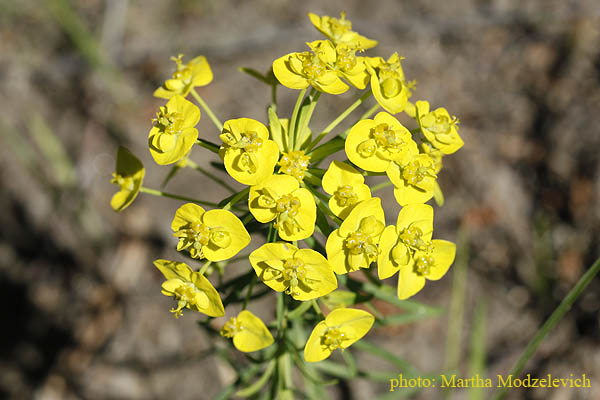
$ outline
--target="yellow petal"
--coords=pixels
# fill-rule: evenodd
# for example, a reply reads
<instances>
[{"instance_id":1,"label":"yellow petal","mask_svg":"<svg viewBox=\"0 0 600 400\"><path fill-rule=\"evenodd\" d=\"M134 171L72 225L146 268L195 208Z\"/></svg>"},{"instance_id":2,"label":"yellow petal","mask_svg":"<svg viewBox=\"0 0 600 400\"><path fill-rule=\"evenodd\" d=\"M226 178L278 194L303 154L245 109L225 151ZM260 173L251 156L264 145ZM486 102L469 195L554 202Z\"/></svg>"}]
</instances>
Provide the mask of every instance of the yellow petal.
<instances>
[{"instance_id":1,"label":"yellow petal","mask_svg":"<svg viewBox=\"0 0 600 400\"><path fill-rule=\"evenodd\" d=\"M411 226L419 228L423 234L422 238L425 242L431 240L433 229L433 209L431 206L424 204L408 204L402 208L398 215L396 226L396 232L398 235L405 229Z\"/></svg>"},{"instance_id":2,"label":"yellow petal","mask_svg":"<svg viewBox=\"0 0 600 400\"><path fill-rule=\"evenodd\" d=\"M327 324L323 320L316 325L311 334L306 344L304 351L304 358L306 362L316 362L321 361L327 358L332 354L328 347L321 345L321 339L324 333L328 328Z\"/></svg>"},{"instance_id":3,"label":"yellow petal","mask_svg":"<svg viewBox=\"0 0 600 400\"><path fill-rule=\"evenodd\" d=\"M425 278L415 273L413 269L413 263L408 265L401 268L399 273L398 284L398 289L397 293L400 300L406 299L416 294L424 287L425 283Z\"/></svg>"},{"instance_id":4,"label":"yellow petal","mask_svg":"<svg viewBox=\"0 0 600 400\"><path fill-rule=\"evenodd\" d=\"M292 192L291 194L299 199L301 204L299 211L296 217L300 229L290 234L285 229L279 228L279 236L283 239L289 241L301 240L310 237L314 232L316 217L316 204L313 195L307 189L299 188Z\"/></svg>"},{"instance_id":5,"label":"yellow petal","mask_svg":"<svg viewBox=\"0 0 600 400\"><path fill-rule=\"evenodd\" d=\"M331 266L336 274L345 274L349 272L350 268L347 264L347 260L344 241L345 237L340 236L338 228L329 235L326 244L326 248L327 258Z\"/></svg>"},{"instance_id":6,"label":"yellow petal","mask_svg":"<svg viewBox=\"0 0 600 400\"><path fill-rule=\"evenodd\" d=\"M370 138L370 130L376 126L375 120L366 119L359 122L352 127L345 141L345 150L349 160L354 164L365 170L375 172L383 172L388 168L390 161L380 157L375 141Z\"/></svg>"},{"instance_id":7,"label":"yellow petal","mask_svg":"<svg viewBox=\"0 0 600 400\"><path fill-rule=\"evenodd\" d=\"M208 211L202 216L202 222L210 228L211 232L211 239L208 244L202 248L205 257L211 261L222 261L230 258L234 256L241 250L249 244L251 239L249 234L242 223L239 218L229 211L217 209ZM221 235L227 235L229 240L225 247L221 247L216 244L217 238L212 237L213 230L221 233Z\"/></svg>"},{"instance_id":8,"label":"yellow petal","mask_svg":"<svg viewBox=\"0 0 600 400\"><path fill-rule=\"evenodd\" d=\"M309 86L308 80L302 76L294 72L290 65L291 60L298 57L296 53L291 53L277 59L273 62L273 72L278 81L284 86L293 89L303 89Z\"/></svg>"},{"instance_id":9,"label":"yellow petal","mask_svg":"<svg viewBox=\"0 0 600 400\"><path fill-rule=\"evenodd\" d=\"M438 280L444 276L454 261L456 250L456 245L451 242L443 240L433 240L433 251L432 255L435 261L435 263L426 278L430 280Z\"/></svg>"},{"instance_id":10,"label":"yellow petal","mask_svg":"<svg viewBox=\"0 0 600 400\"><path fill-rule=\"evenodd\" d=\"M208 299L208 304L205 306L197 307L198 311L212 317L220 317L225 315L224 308L221 300L218 293L211 283L208 280L208 279L198 272L194 272L192 275L192 280L195 286L199 289L204 292Z\"/></svg>"},{"instance_id":11,"label":"yellow petal","mask_svg":"<svg viewBox=\"0 0 600 400\"><path fill-rule=\"evenodd\" d=\"M167 280L176 279L186 282L191 282L192 270L188 265L184 263L166 260L162 259L157 259L159 260L155 260L153 264L158 268Z\"/></svg>"},{"instance_id":12,"label":"yellow petal","mask_svg":"<svg viewBox=\"0 0 600 400\"><path fill-rule=\"evenodd\" d=\"M192 73L193 77L192 84L194 86L204 86L210 83L213 79L213 74L209 65L205 57L203 56L199 56L189 61L188 65L192 66Z\"/></svg>"},{"instance_id":13,"label":"yellow petal","mask_svg":"<svg viewBox=\"0 0 600 400\"><path fill-rule=\"evenodd\" d=\"M333 310L326 318L325 321L328 327L338 327L342 332L347 333L349 340L342 341L342 348L346 348L365 336L372 326L374 322L374 317L366 311L357 309L345 308Z\"/></svg>"},{"instance_id":14,"label":"yellow petal","mask_svg":"<svg viewBox=\"0 0 600 400\"><path fill-rule=\"evenodd\" d=\"M352 232L358 231L360 229L360 225L363 219L370 216L374 216L376 221L380 222L381 224L385 225L385 218L383 209L381 206L381 200L376 197L360 202L352 211L340 226L339 230L341 236L345 237Z\"/></svg>"},{"instance_id":15,"label":"yellow petal","mask_svg":"<svg viewBox=\"0 0 600 400\"><path fill-rule=\"evenodd\" d=\"M233 340L234 346L239 350L243 352L251 352L260 350L269 346L275 341L273 337L261 319L256 316L248 310L245 310L240 312L237 318L241 325L242 330L234 335Z\"/></svg>"},{"instance_id":16,"label":"yellow petal","mask_svg":"<svg viewBox=\"0 0 600 400\"><path fill-rule=\"evenodd\" d=\"M394 226L387 226L384 231L380 239L379 246L379 251L380 251L377 262L378 264L378 273L379 279L385 279L394 275L400 268L394 264L391 253L398 240L398 235L396 234L396 230Z\"/></svg>"},{"instance_id":17,"label":"yellow petal","mask_svg":"<svg viewBox=\"0 0 600 400\"><path fill-rule=\"evenodd\" d=\"M394 193L395 198L399 205L406 205L412 203L425 203L433 197L433 189L430 191L424 191L411 185L406 184L403 180L401 186L395 186Z\"/></svg>"},{"instance_id":18,"label":"yellow petal","mask_svg":"<svg viewBox=\"0 0 600 400\"><path fill-rule=\"evenodd\" d=\"M334 194L338 187L344 185L352 185L352 186L364 183L364 176L349 164L333 160L322 178L322 185L325 191L329 194Z\"/></svg>"},{"instance_id":19,"label":"yellow petal","mask_svg":"<svg viewBox=\"0 0 600 400\"><path fill-rule=\"evenodd\" d=\"M198 107L194 104L186 99L182 96L176 95L169 100L166 105L168 112L175 112L180 113L183 117L183 123L182 127L188 128L193 127L199 122L200 118L200 111Z\"/></svg>"}]
</instances>

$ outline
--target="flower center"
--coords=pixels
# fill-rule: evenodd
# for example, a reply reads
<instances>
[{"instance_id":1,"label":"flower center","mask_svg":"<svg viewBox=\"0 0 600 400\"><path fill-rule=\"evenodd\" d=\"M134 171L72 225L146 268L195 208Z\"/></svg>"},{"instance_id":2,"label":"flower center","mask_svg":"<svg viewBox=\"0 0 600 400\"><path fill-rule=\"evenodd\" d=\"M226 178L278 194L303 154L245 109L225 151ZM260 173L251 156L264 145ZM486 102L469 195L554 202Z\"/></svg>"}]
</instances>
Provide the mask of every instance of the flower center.
<instances>
[{"instance_id":1,"label":"flower center","mask_svg":"<svg viewBox=\"0 0 600 400\"><path fill-rule=\"evenodd\" d=\"M387 98L391 98L396 96L400 93L404 86L404 74L400 62L400 58L396 57L399 60L391 63L385 62L380 65L378 69L378 75L383 96Z\"/></svg>"},{"instance_id":2,"label":"flower center","mask_svg":"<svg viewBox=\"0 0 600 400\"><path fill-rule=\"evenodd\" d=\"M220 331L220 335L224 337L231 338L244 329L243 328L241 324L241 323L236 317L232 317L229 321L227 321Z\"/></svg>"},{"instance_id":3,"label":"flower center","mask_svg":"<svg viewBox=\"0 0 600 400\"><path fill-rule=\"evenodd\" d=\"M375 254L376 256L377 250L376 246L373 242L373 240L370 235L367 234L360 231L356 231L349 234L345 240L345 245L351 254L356 255L363 254L370 255Z\"/></svg>"},{"instance_id":4,"label":"flower center","mask_svg":"<svg viewBox=\"0 0 600 400\"><path fill-rule=\"evenodd\" d=\"M285 174L295 177L298 181L302 182L310 160L310 156L305 155L304 151L296 150L298 151L291 151L283 154L279 162L280 168L279 172Z\"/></svg>"},{"instance_id":5,"label":"flower center","mask_svg":"<svg viewBox=\"0 0 600 400\"><path fill-rule=\"evenodd\" d=\"M338 46L337 51L337 55L336 64L339 69L346 72L351 71L357 64L357 60L353 51L344 46Z\"/></svg>"},{"instance_id":6,"label":"flower center","mask_svg":"<svg viewBox=\"0 0 600 400\"><path fill-rule=\"evenodd\" d=\"M399 236L399 240L405 245L411 248L416 249L424 249L426 245L425 241L422 239L423 233L419 227L415 226L410 226L401 232Z\"/></svg>"},{"instance_id":7,"label":"flower center","mask_svg":"<svg viewBox=\"0 0 600 400\"><path fill-rule=\"evenodd\" d=\"M324 333L321 338L321 344L327 348L332 351L336 349L341 347L344 341L350 339L345 333L341 331L337 328L328 328Z\"/></svg>"},{"instance_id":8,"label":"flower center","mask_svg":"<svg viewBox=\"0 0 600 400\"><path fill-rule=\"evenodd\" d=\"M246 150L244 151L253 153L258 151L263 144L263 140L260 138L256 132L243 132L240 139L238 141L231 133L227 133L220 136L224 143L225 143L232 148Z\"/></svg>"},{"instance_id":9,"label":"flower center","mask_svg":"<svg viewBox=\"0 0 600 400\"><path fill-rule=\"evenodd\" d=\"M299 225L295 218L299 211L301 204L300 200L296 197L290 194L286 194L273 203L275 203L275 210L277 213L277 220L274 226L279 229L281 228L286 230L290 234L300 229Z\"/></svg>"},{"instance_id":10,"label":"flower center","mask_svg":"<svg viewBox=\"0 0 600 400\"><path fill-rule=\"evenodd\" d=\"M416 258L414 267L415 271L418 275L425 276L429 275L431 267L433 267L435 262L434 258L430 255L425 253Z\"/></svg>"},{"instance_id":11,"label":"flower center","mask_svg":"<svg viewBox=\"0 0 600 400\"><path fill-rule=\"evenodd\" d=\"M202 250L203 246L206 246L211 243L220 248L226 248L231 242L231 235L225 230L218 228L210 228L204 224L198 221L190 223L185 227L175 232L173 235L179 239L177 250L189 249L190 255L194 258L203 258L204 256Z\"/></svg>"},{"instance_id":12,"label":"flower center","mask_svg":"<svg viewBox=\"0 0 600 400\"><path fill-rule=\"evenodd\" d=\"M115 172L113 172L112 176L113 178L109 181L113 184L119 185L121 189L122 190L133 191L135 186L134 181L132 176L124 176L119 174Z\"/></svg>"},{"instance_id":13,"label":"flower center","mask_svg":"<svg viewBox=\"0 0 600 400\"><path fill-rule=\"evenodd\" d=\"M358 200L358 195L354 191L353 186L349 185L343 185L338 187L338 189L334 192L334 196L339 206L343 207L348 206L354 205Z\"/></svg>"},{"instance_id":14,"label":"flower center","mask_svg":"<svg viewBox=\"0 0 600 400\"><path fill-rule=\"evenodd\" d=\"M184 55L180 54L176 57L171 57L171 60L175 62L177 66L177 70L172 74L172 78L180 80L187 84L191 82L192 76L192 68L187 64L183 64L182 59Z\"/></svg>"},{"instance_id":15,"label":"flower center","mask_svg":"<svg viewBox=\"0 0 600 400\"><path fill-rule=\"evenodd\" d=\"M173 134L179 134L183 127L184 119L182 114L178 112L169 112L165 106L161 106L154 119L152 121L160 130L161 132L172 135Z\"/></svg>"},{"instance_id":16,"label":"flower center","mask_svg":"<svg viewBox=\"0 0 600 400\"><path fill-rule=\"evenodd\" d=\"M322 63L318 56L307 52L304 56L302 63L302 73L308 78L309 82L313 82L323 76L326 72L326 64Z\"/></svg>"},{"instance_id":17,"label":"flower center","mask_svg":"<svg viewBox=\"0 0 600 400\"><path fill-rule=\"evenodd\" d=\"M183 282L174 292L175 299L177 300L177 308L173 308L169 311L177 318L183 314L182 309L188 305L196 305L196 294L199 290L190 282Z\"/></svg>"},{"instance_id":18,"label":"flower center","mask_svg":"<svg viewBox=\"0 0 600 400\"><path fill-rule=\"evenodd\" d=\"M439 113L435 113L435 111L429 113L421 118L421 122L424 128L425 128L436 135L442 135L449 134L452 128L459 124L459 120L456 116L450 117L446 115Z\"/></svg>"},{"instance_id":19,"label":"flower center","mask_svg":"<svg viewBox=\"0 0 600 400\"><path fill-rule=\"evenodd\" d=\"M402 172L402 178L409 184L413 185L417 185L425 179L425 177L435 177L435 172L433 169L433 164L426 165L420 160L413 160L403 167Z\"/></svg>"},{"instance_id":20,"label":"flower center","mask_svg":"<svg viewBox=\"0 0 600 400\"><path fill-rule=\"evenodd\" d=\"M399 132L392 129L387 124L383 123L378 125L371 129L371 137L374 139L378 146L383 147L387 149L397 149L404 144L404 140L400 136Z\"/></svg>"},{"instance_id":21,"label":"flower center","mask_svg":"<svg viewBox=\"0 0 600 400\"><path fill-rule=\"evenodd\" d=\"M287 285L286 293L292 295L296 295L296 296L300 294L297 288L300 282L306 278L306 271L304 262L300 259L296 258L292 258L285 261L282 276L284 280L284 284Z\"/></svg>"},{"instance_id":22,"label":"flower center","mask_svg":"<svg viewBox=\"0 0 600 400\"><path fill-rule=\"evenodd\" d=\"M329 19L329 23L330 29L335 39L339 39L342 35L352 29L352 25L351 21L345 19L345 12L341 12L341 18L335 18L333 17Z\"/></svg>"}]
</instances>

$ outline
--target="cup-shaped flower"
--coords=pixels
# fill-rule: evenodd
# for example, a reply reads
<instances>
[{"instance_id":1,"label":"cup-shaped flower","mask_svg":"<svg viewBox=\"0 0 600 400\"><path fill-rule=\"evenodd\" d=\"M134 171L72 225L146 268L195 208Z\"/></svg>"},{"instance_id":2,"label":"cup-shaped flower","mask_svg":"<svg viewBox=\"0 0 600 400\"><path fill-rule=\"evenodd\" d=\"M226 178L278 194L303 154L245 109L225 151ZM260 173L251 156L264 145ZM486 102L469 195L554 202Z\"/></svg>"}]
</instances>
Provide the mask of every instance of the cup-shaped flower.
<instances>
[{"instance_id":1,"label":"cup-shaped flower","mask_svg":"<svg viewBox=\"0 0 600 400\"><path fill-rule=\"evenodd\" d=\"M293 89L304 89L311 86L322 92L337 95L345 92L350 88L339 77L337 72L332 67L336 61L337 53L332 43L328 41L315 41L307 44L314 51L291 53L277 59L273 63L273 72L278 81L284 86Z\"/></svg>"},{"instance_id":2,"label":"cup-shaped flower","mask_svg":"<svg viewBox=\"0 0 600 400\"><path fill-rule=\"evenodd\" d=\"M422 131L427 140L436 148L440 150L443 154L452 154L462 147L464 143L458 132L458 127L459 121L457 117L451 116L446 109L441 107L430 112L430 104L426 101L417 101L415 105L416 106L417 120Z\"/></svg>"},{"instance_id":3,"label":"cup-shaped flower","mask_svg":"<svg viewBox=\"0 0 600 400\"><path fill-rule=\"evenodd\" d=\"M138 194L144 179L145 171L142 162L125 148L120 146L117 153L116 168L112 175L111 183L119 185L120 190L111 197L111 207L118 212L124 210L134 201Z\"/></svg>"},{"instance_id":4,"label":"cup-shaped flower","mask_svg":"<svg viewBox=\"0 0 600 400\"><path fill-rule=\"evenodd\" d=\"M361 120L352 127L345 141L345 151L350 161L364 170L375 172L383 172L387 170L391 161L405 162L409 156L418 152L418 148L409 130L405 127L393 116L385 112L380 112L372 119Z\"/></svg>"},{"instance_id":5,"label":"cup-shaped flower","mask_svg":"<svg viewBox=\"0 0 600 400\"><path fill-rule=\"evenodd\" d=\"M170 310L177 318L183 314L183 308L186 308L198 311L212 317L219 317L224 316L224 308L220 298L216 290L208 280L200 272L195 272L185 263L178 262L159 259L154 261L154 265L159 269L164 276L166 280L162 285L162 293L167 296L173 296L177 302L177 307Z\"/></svg>"},{"instance_id":6,"label":"cup-shaped flower","mask_svg":"<svg viewBox=\"0 0 600 400\"><path fill-rule=\"evenodd\" d=\"M398 215L396 225L391 225L386 227L381 237L379 246L380 252L378 258L378 274L380 279L385 279L391 277L403 267L408 265L414 261L415 252L420 251L427 251L431 245L431 240L433 229L433 208L425 204L410 204L403 207Z\"/></svg>"},{"instance_id":7,"label":"cup-shaped flower","mask_svg":"<svg viewBox=\"0 0 600 400\"><path fill-rule=\"evenodd\" d=\"M382 57L367 58L365 61L371 77L371 88L374 96L378 103L387 111L393 114L400 112L405 108L408 98L409 93L401 63L402 58L395 52L386 62Z\"/></svg>"},{"instance_id":8,"label":"cup-shaped flower","mask_svg":"<svg viewBox=\"0 0 600 400\"><path fill-rule=\"evenodd\" d=\"M192 203L188 203L181 206L176 212L171 225L175 237L180 238L177 247L177 251L188 250L192 258L205 258L211 261L221 261L231 258L250 243L250 236L241 221L230 211L220 209L206 211L200 206Z\"/></svg>"},{"instance_id":9,"label":"cup-shaped flower","mask_svg":"<svg viewBox=\"0 0 600 400\"><path fill-rule=\"evenodd\" d=\"M347 20L345 12L341 12L340 18L325 16L320 17L312 12L308 14L311 22L315 27L319 31L328 38L336 45L341 44L348 46L350 48L360 50L364 50L372 48L376 46L378 42L374 40L365 37L352 30L352 24L350 20Z\"/></svg>"},{"instance_id":10,"label":"cup-shaped flower","mask_svg":"<svg viewBox=\"0 0 600 400\"><path fill-rule=\"evenodd\" d=\"M329 208L334 214L343 219L347 217L351 210L359 203L372 197L369 187L364 184L364 176L354 168L348 164L337 161L332 161L329 167L323 176L322 180L322 184L324 191L332 196L329 200Z\"/></svg>"},{"instance_id":11,"label":"cup-shaped flower","mask_svg":"<svg viewBox=\"0 0 600 400\"><path fill-rule=\"evenodd\" d=\"M176 57L171 58L176 64L176 70L172 75L171 79L166 80L162 86L156 89L153 95L160 98L170 98L176 95L180 95L184 97L189 93L192 88L209 84L213 80L213 75L210 67L205 57L201 56L196 57L184 64L182 61L183 55L180 54Z\"/></svg>"},{"instance_id":12,"label":"cup-shaped flower","mask_svg":"<svg viewBox=\"0 0 600 400\"><path fill-rule=\"evenodd\" d=\"M257 275L264 283L275 291L287 293L297 300L306 301L326 295L337 288L337 280L326 258L316 251L309 249L300 249L288 243L279 242L265 244L251 253L249 259Z\"/></svg>"},{"instance_id":13,"label":"cup-shaped flower","mask_svg":"<svg viewBox=\"0 0 600 400\"><path fill-rule=\"evenodd\" d=\"M279 173L289 175L294 177L300 182L302 182L304 178L306 170L308 169L308 165L310 161L310 156L306 155L304 151L300 150L293 150L295 151L284 152L278 164L280 165Z\"/></svg>"},{"instance_id":14,"label":"cup-shaped flower","mask_svg":"<svg viewBox=\"0 0 600 400\"><path fill-rule=\"evenodd\" d=\"M256 185L272 174L279 157L279 149L277 143L269 138L269 133L266 127L258 121L248 118L241 118L225 121L223 131L220 137L223 142L219 152L227 171L234 179L243 184L250 185Z\"/></svg>"},{"instance_id":15,"label":"cup-shaped flower","mask_svg":"<svg viewBox=\"0 0 600 400\"><path fill-rule=\"evenodd\" d=\"M183 158L191 149L198 137L198 132L195 126L200 119L200 109L180 95L176 95L171 98L165 106L160 107L156 117L153 121L154 125L150 131L148 140L150 152L157 164L162 165L166 165L174 163Z\"/></svg>"},{"instance_id":16,"label":"cup-shaped flower","mask_svg":"<svg viewBox=\"0 0 600 400\"><path fill-rule=\"evenodd\" d=\"M371 198L360 203L353 209L342 223L339 229L334 230L327 239L326 246L327 257L336 274L345 274L363 268L368 268L372 262L376 261L379 252L378 247L379 241L385 227L385 219L380 198Z\"/></svg>"},{"instance_id":17,"label":"cup-shaped flower","mask_svg":"<svg viewBox=\"0 0 600 400\"><path fill-rule=\"evenodd\" d=\"M312 332L306 344L304 351L304 359L308 362L316 362L321 361L329 357L334 350L339 348L343 350L347 348L367 334L374 322L374 317L366 311L356 309L344 308L334 310L326 316L325 320L318 323Z\"/></svg>"},{"instance_id":18,"label":"cup-shaped flower","mask_svg":"<svg viewBox=\"0 0 600 400\"><path fill-rule=\"evenodd\" d=\"M236 348L243 352L251 352L263 349L271 345L275 340L261 319L248 310L243 310L235 317L229 319L220 330L220 334L224 337L233 338L233 343Z\"/></svg>"},{"instance_id":19,"label":"cup-shaped flower","mask_svg":"<svg viewBox=\"0 0 600 400\"><path fill-rule=\"evenodd\" d=\"M313 234L316 220L316 205L312 194L306 188L300 188L298 180L288 175L272 175L261 183L250 188L249 199L249 210L258 222L265 223L276 220L275 226L280 237L285 240L290 241L305 239Z\"/></svg>"},{"instance_id":20,"label":"cup-shaped flower","mask_svg":"<svg viewBox=\"0 0 600 400\"><path fill-rule=\"evenodd\" d=\"M344 44L338 44L335 48L337 55L333 69L337 71L340 77L359 89L364 89L369 82L370 76L367 70L364 57L359 57L355 54L357 50Z\"/></svg>"},{"instance_id":21,"label":"cup-shaped flower","mask_svg":"<svg viewBox=\"0 0 600 400\"><path fill-rule=\"evenodd\" d=\"M404 162L391 162L386 172L390 180L394 185L394 195L398 204L403 206L407 204L416 203L425 203L433 196L436 183L438 163L433 157L426 153L414 154Z\"/></svg>"}]
</instances>

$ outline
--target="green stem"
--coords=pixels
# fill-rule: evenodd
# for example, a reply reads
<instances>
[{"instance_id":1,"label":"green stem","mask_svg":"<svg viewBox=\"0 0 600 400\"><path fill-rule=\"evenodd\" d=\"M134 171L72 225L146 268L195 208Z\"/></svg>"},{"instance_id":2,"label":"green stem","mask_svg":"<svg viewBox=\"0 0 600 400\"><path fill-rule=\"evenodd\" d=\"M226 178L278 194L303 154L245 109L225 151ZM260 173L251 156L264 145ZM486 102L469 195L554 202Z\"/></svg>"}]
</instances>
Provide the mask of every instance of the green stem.
<instances>
[{"instance_id":1,"label":"green stem","mask_svg":"<svg viewBox=\"0 0 600 400\"><path fill-rule=\"evenodd\" d=\"M362 115L361 116L352 126L353 126L360 121L368 118L376 112L380 107L378 103L374 105ZM345 138L346 138L351 128L348 128L344 133L340 134L340 137Z\"/></svg>"},{"instance_id":2,"label":"green stem","mask_svg":"<svg viewBox=\"0 0 600 400\"><path fill-rule=\"evenodd\" d=\"M382 183L376 185L371 188L371 193L373 193L384 188L392 185L392 182L390 181L386 181Z\"/></svg>"},{"instance_id":3,"label":"green stem","mask_svg":"<svg viewBox=\"0 0 600 400\"><path fill-rule=\"evenodd\" d=\"M306 112L302 112L299 123L299 127L298 131L296 135L300 140L296 142L296 148L300 148L303 143L304 139L304 133L308 126L312 117L313 113L321 94L322 93L313 88L309 95L310 103Z\"/></svg>"},{"instance_id":4,"label":"green stem","mask_svg":"<svg viewBox=\"0 0 600 400\"><path fill-rule=\"evenodd\" d=\"M205 175L216 183L218 184L227 190L231 193L235 193L238 191L232 187L225 182L220 178L199 166L199 165L190 159L188 159L187 164L189 167L198 171Z\"/></svg>"},{"instance_id":5,"label":"green stem","mask_svg":"<svg viewBox=\"0 0 600 400\"><path fill-rule=\"evenodd\" d=\"M140 187L140 192L150 194L155 196L171 198L174 199L184 201L196 203L202 205L213 207L218 207L218 204L216 203L205 201L177 195L157 190L145 187Z\"/></svg>"},{"instance_id":6,"label":"green stem","mask_svg":"<svg viewBox=\"0 0 600 400\"><path fill-rule=\"evenodd\" d=\"M207 261L201 268L199 271L199 272L201 275L205 275L206 272L212 263L212 261Z\"/></svg>"},{"instance_id":7,"label":"green stem","mask_svg":"<svg viewBox=\"0 0 600 400\"><path fill-rule=\"evenodd\" d=\"M197 144L213 152L214 153L218 154L219 152L220 147L216 144L204 139L201 138L197 139L196 144Z\"/></svg>"},{"instance_id":8,"label":"green stem","mask_svg":"<svg viewBox=\"0 0 600 400\"><path fill-rule=\"evenodd\" d=\"M573 304L586 288L600 270L600 259L599 257L566 296L548 319L542 326L531 341L530 341L522 355L513 368L510 373L513 378L517 378L524 368L527 362L535 352L540 343L570 309ZM497 391L494 400L499 400L503 398L509 386L505 386Z\"/></svg>"},{"instance_id":9,"label":"green stem","mask_svg":"<svg viewBox=\"0 0 600 400\"><path fill-rule=\"evenodd\" d=\"M295 127L297 122L298 113L300 108L307 89L306 88L301 90L299 94L290 120L288 126L288 143L291 143L291 148L295 148L296 136L296 131Z\"/></svg>"},{"instance_id":10,"label":"green stem","mask_svg":"<svg viewBox=\"0 0 600 400\"><path fill-rule=\"evenodd\" d=\"M253 289L257 279L257 277L256 275L252 275L252 277L250 283L249 283L246 295L242 308L242 310L245 310L247 307L247 305L251 297Z\"/></svg>"},{"instance_id":11,"label":"green stem","mask_svg":"<svg viewBox=\"0 0 600 400\"><path fill-rule=\"evenodd\" d=\"M329 133L338 125L351 113L367 99L371 96L372 92L370 90L364 94L357 100L352 104L333 121L324 129L321 133L308 147L306 151L310 151L315 146Z\"/></svg>"},{"instance_id":12,"label":"green stem","mask_svg":"<svg viewBox=\"0 0 600 400\"><path fill-rule=\"evenodd\" d=\"M223 129L223 125L220 121L215 115L210 108L198 94L193 87L190 92L195 99L207 114L220 133Z\"/></svg>"},{"instance_id":13,"label":"green stem","mask_svg":"<svg viewBox=\"0 0 600 400\"><path fill-rule=\"evenodd\" d=\"M316 299L312 299L311 302L313 308L317 314L318 315L322 317L324 316L322 311L318 304L317 300Z\"/></svg>"}]
</instances>

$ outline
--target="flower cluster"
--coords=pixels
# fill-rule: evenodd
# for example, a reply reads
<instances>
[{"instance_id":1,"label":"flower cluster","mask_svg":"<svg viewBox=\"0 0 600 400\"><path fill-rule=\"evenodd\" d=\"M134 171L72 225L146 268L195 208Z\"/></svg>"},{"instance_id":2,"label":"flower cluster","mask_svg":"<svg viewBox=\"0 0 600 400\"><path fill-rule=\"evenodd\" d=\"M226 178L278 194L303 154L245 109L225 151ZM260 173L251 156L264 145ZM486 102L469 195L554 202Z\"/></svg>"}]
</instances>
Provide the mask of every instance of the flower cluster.
<instances>
[{"instance_id":1,"label":"flower cluster","mask_svg":"<svg viewBox=\"0 0 600 400\"><path fill-rule=\"evenodd\" d=\"M344 350L368 333L376 318L367 311L349 306L358 304L358 295L337 288L352 280L357 271L363 271L371 281L377 281L369 272L376 266L380 281L398 274L397 295L401 301L417 294L428 280L442 279L455 259L455 244L433 238L433 207L427 204L433 197L440 206L444 199L437 181L443 158L464 146L458 131L459 120L442 107L431 110L428 101L410 102L416 85L406 79L397 52L386 58L363 55L378 43L358 34L343 12L339 18L309 14L310 21L326 38L307 42L308 51L288 53L272 62L272 72L264 76L253 70L250 74L273 87L273 103L268 110L268 125L244 116L221 123L194 89L209 83L214 78L205 57L196 57L184 65L181 55L174 59L178 69L153 95L169 100L157 113L147 139L151 156L160 165L175 164L167 180L183 167L193 167L226 188L232 188L194 163L189 156L195 145L214 152L222 162L221 168L234 180L247 187L218 203L195 200L143 187L144 169L140 161L123 148L119 149L113 182L121 187L110 203L117 212L128 207L140 191L187 201L175 211L171 226L178 250L195 261L206 260L197 272L182 262L158 260L154 263L165 278L161 293L174 298L177 306L170 310L178 318L186 307L212 317L225 317L224 305L243 301L242 311L222 325L220 335L233 339L233 345L242 352L258 351L275 343L270 329L275 327L279 338L286 336L286 318L301 318L312 307L318 320L304 347L304 361L315 362L327 358L337 348ZM351 86L364 91L357 101L315 137L309 124L321 92L334 95L347 92ZM266 235L266 242L240 258L248 260L241 284L221 285L218 291L207 278L217 272L221 281L224 266L252 242L249 232ZM247 309L256 280L278 293L278 322L265 325L259 317ZM301 91L290 119L277 116L276 89L280 85ZM353 125L319 147L319 142L372 95L377 103ZM201 109L185 98L191 94L218 128L219 145L210 141L196 129ZM373 194L384 186L393 186L397 215L395 225L387 225L381 198ZM324 158L344 149L346 157L331 161L327 169L319 167ZM364 179L371 175L387 176L387 181L371 188ZM331 310L325 317L320 306L326 306ZM299 302L295 310L284 309ZM282 343L279 352L289 351ZM240 288L245 288L245 296L240 296Z\"/></svg>"}]
</instances>

